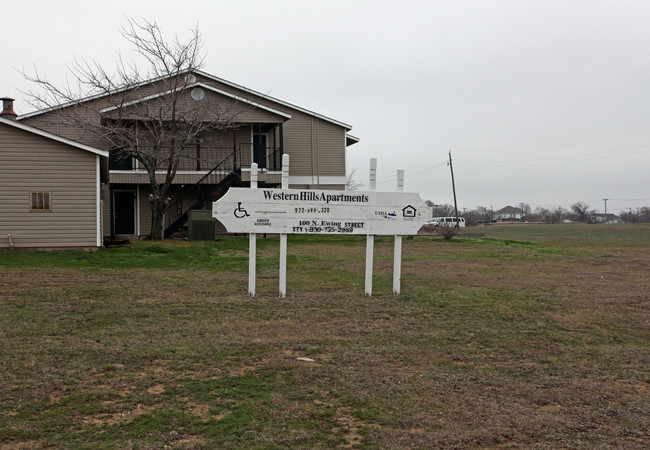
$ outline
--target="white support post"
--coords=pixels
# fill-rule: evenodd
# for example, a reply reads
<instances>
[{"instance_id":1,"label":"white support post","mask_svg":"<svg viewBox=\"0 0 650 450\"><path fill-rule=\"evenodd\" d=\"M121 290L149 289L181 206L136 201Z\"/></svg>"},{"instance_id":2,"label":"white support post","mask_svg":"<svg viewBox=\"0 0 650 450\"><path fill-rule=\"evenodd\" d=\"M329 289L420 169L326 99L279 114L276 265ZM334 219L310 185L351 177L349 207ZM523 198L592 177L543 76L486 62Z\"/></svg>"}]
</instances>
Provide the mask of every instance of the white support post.
<instances>
[{"instance_id":1,"label":"white support post","mask_svg":"<svg viewBox=\"0 0 650 450\"><path fill-rule=\"evenodd\" d=\"M365 288L365 293L368 297L372 295L372 288L373 266L374 242L374 235L367 235L366 250L366 255Z\"/></svg>"},{"instance_id":2,"label":"white support post","mask_svg":"<svg viewBox=\"0 0 650 450\"><path fill-rule=\"evenodd\" d=\"M280 233L280 239L279 284L279 298L286 298L287 249L287 233ZM285 153L282 157L282 180L281 189L288 189L289 185L289 155Z\"/></svg>"},{"instance_id":3,"label":"white support post","mask_svg":"<svg viewBox=\"0 0 650 450\"><path fill-rule=\"evenodd\" d=\"M365 293L368 297L372 295L373 260L374 258L374 235L367 235L366 250L366 259L365 282ZM376 187L376 178L377 158L370 158L369 185L369 191L375 191Z\"/></svg>"},{"instance_id":4,"label":"white support post","mask_svg":"<svg viewBox=\"0 0 650 450\"><path fill-rule=\"evenodd\" d=\"M395 235L394 246L394 260L393 283L393 291L394 295L400 295L401 275L401 264L402 242L402 235ZM397 169L397 192L403 192L404 188L404 171L401 169Z\"/></svg>"},{"instance_id":5,"label":"white support post","mask_svg":"<svg viewBox=\"0 0 650 450\"><path fill-rule=\"evenodd\" d=\"M256 233L250 233L249 236L249 296L254 297L256 293ZM258 179L258 167L257 163L251 163L251 174L250 187L253 189L257 189Z\"/></svg>"}]
</instances>

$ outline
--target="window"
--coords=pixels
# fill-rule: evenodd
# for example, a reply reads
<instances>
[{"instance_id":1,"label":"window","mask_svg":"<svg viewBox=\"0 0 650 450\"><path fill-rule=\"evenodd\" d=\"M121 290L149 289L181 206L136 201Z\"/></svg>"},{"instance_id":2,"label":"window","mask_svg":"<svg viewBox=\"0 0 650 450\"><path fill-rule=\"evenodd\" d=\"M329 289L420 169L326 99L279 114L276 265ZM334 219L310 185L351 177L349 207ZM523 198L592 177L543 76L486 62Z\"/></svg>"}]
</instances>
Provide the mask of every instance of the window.
<instances>
[{"instance_id":1,"label":"window","mask_svg":"<svg viewBox=\"0 0 650 450\"><path fill-rule=\"evenodd\" d=\"M50 192L30 192L30 200L31 210L38 210L42 211L47 210L51 210L51 196Z\"/></svg>"},{"instance_id":2,"label":"window","mask_svg":"<svg viewBox=\"0 0 650 450\"><path fill-rule=\"evenodd\" d=\"M109 170L133 170L133 156L119 149L111 149L109 152Z\"/></svg>"}]
</instances>

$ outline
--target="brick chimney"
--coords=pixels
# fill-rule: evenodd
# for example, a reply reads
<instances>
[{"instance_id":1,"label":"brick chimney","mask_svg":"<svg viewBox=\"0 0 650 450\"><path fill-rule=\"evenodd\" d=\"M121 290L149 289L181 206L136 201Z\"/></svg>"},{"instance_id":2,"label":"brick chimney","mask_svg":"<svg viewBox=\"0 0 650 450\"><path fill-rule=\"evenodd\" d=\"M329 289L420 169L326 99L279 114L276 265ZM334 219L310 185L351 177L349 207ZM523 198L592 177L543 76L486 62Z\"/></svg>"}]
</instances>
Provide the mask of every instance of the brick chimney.
<instances>
[{"instance_id":1,"label":"brick chimney","mask_svg":"<svg viewBox=\"0 0 650 450\"><path fill-rule=\"evenodd\" d=\"M17 116L13 108L14 99L8 97L0 98L2 101L2 111L0 112L0 116L6 119L12 120L16 120Z\"/></svg>"}]
</instances>

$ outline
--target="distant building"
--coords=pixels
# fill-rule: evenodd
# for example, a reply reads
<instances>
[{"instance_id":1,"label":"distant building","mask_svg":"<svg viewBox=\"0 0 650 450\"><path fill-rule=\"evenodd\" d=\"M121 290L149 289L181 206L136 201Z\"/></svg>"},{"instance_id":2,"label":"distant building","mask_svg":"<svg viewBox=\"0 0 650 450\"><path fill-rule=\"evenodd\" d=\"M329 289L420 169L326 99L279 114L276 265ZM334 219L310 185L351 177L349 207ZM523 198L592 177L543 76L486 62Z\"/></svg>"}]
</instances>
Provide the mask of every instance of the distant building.
<instances>
[{"instance_id":1,"label":"distant building","mask_svg":"<svg viewBox=\"0 0 650 450\"><path fill-rule=\"evenodd\" d=\"M522 219L523 215L524 215L522 209L509 206L507 206L499 210L494 213L494 220L518 220Z\"/></svg>"},{"instance_id":2,"label":"distant building","mask_svg":"<svg viewBox=\"0 0 650 450\"><path fill-rule=\"evenodd\" d=\"M604 224L609 224L624 223L617 215L611 213L607 214L596 213L592 215L592 219L593 223Z\"/></svg>"}]
</instances>

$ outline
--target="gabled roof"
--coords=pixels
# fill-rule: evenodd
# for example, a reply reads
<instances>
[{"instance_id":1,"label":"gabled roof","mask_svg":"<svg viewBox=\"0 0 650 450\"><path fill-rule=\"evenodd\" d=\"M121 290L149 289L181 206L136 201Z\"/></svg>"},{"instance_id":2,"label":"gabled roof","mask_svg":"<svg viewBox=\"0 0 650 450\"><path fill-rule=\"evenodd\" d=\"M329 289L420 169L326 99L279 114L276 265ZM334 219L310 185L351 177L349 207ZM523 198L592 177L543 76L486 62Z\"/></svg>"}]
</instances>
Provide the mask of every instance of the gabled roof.
<instances>
[{"instance_id":1,"label":"gabled roof","mask_svg":"<svg viewBox=\"0 0 650 450\"><path fill-rule=\"evenodd\" d=\"M243 91L247 93L273 102L283 106L288 107L345 128L347 132L352 129L352 126L325 116L306 109L247 88L229 81L198 70L191 71L187 70L178 74L179 76L192 74L196 74L212 80ZM123 88L115 91L116 93L140 87L147 84L154 83L165 78L159 77L152 79L143 81L133 86ZM18 120L36 116L57 109L56 107L36 111L19 116ZM88 101L104 97L110 94L98 94L96 95L87 97L82 101ZM73 104L72 102L68 104L62 105L62 107Z\"/></svg>"},{"instance_id":2,"label":"gabled roof","mask_svg":"<svg viewBox=\"0 0 650 450\"><path fill-rule=\"evenodd\" d=\"M108 152L83 144L76 142L60 136L49 133L40 129L23 124L13 120L4 119L0 117L0 123L6 125L37 135L68 145L75 147L81 150L87 151L94 154L105 157L109 156Z\"/></svg>"},{"instance_id":3,"label":"gabled roof","mask_svg":"<svg viewBox=\"0 0 650 450\"><path fill-rule=\"evenodd\" d=\"M346 146L350 146L359 142L360 140L360 139L354 136L350 135L346 135Z\"/></svg>"},{"instance_id":4,"label":"gabled roof","mask_svg":"<svg viewBox=\"0 0 650 450\"><path fill-rule=\"evenodd\" d=\"M262 109L285 118L287 120L291 118L291 115L274 109L252 101L248 99L244 98L203 83L197 82L188 85L180 90L184 90L193 89L199 87L211 91L257 108ZM170 93L172 91L167 91L158 93L148 96L123 104L122 107L126 107L137 104L143 103L150 100L161 97ZM100 110L100 113L106 113L118 109L118 106L113 106Z\"/></svg>"},{"instance_id":5,"label":"gabled roof","mask_svg":"<svg viewBox=\"0 0 650 450\"><path fill-rule=\"evenodd\" d=\"M250 94L264 98L279 104L302 112L342 127L347 130L351 130L352 126L328 117L278 99L255 91L231 82L201 71L194 71L198 74L214 81L219 82L244 91Z\"/></svg>"},{"instance_id":6,"label":"gabled roof","mask_svg":"<svg viewBox=\"0 0 650 450\"><path fill-rule=\"evenodd\" d=\"M519 214L523 211L519 208L516 208L511 206L507 206L495 212L497 214Z\"/></svg>"}]
</instances>

